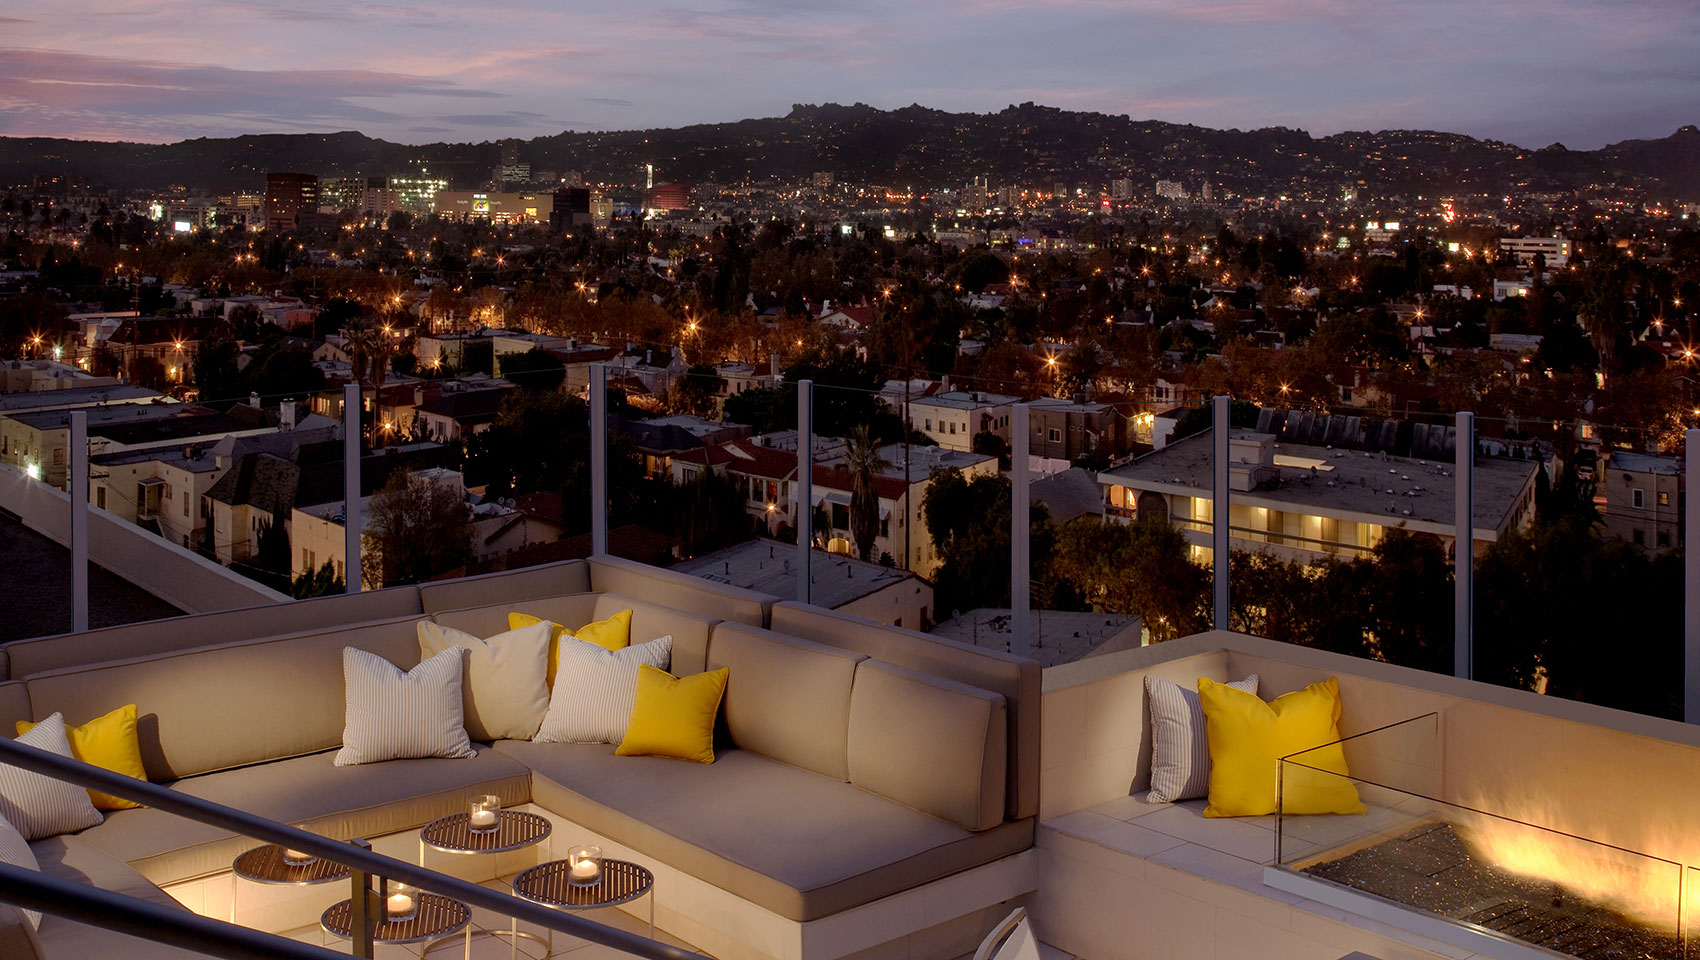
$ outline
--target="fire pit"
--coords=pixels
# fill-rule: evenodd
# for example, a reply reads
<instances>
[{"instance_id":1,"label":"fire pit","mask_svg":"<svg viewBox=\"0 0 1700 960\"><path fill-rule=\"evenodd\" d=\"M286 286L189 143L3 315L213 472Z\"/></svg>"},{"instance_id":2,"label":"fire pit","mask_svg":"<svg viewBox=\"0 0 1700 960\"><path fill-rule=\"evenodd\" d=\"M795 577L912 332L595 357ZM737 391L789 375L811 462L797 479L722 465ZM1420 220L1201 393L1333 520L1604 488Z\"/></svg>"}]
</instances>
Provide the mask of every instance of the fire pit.
<instances>
[{"instance_id":1,"label":"fire pit","mask_svg":"<svg viewBox=\"0 0 1700 960\"><path fill-rule=\"evenodd\" d=\"M1303 873L1560 953L1589 960L1682 960L1682 939L1673 932L1660 931L1556 883L1534 880L1505 871L1473 855L1452 824L1432 819L1396 837L1303 868Z\"/></svg>"},{"instance_id":2,"label":"fire pit","mask_svg":"<svg viewBox=\"0 0 1700 960\"><path fill-rule=\"evenodd\" d=\"M1439 718L1433 713L1345 740L1352 782L1369 812L1360 816L1277 816L1277 861L1264 872L1267 884L1501 960L1572 957L1588 960L1680 960L1700 954L1686 949L1687 930L1700 915L1700 869L1553 828L1562 824L1581 832L1599 828L1646 849L1676 849L1653 834L1628 833L1590 815L1610 815L1613 810L1569 811L1543 805L1549 796L1510 776L1494 781L1499 796L1484 796L1482 780L1461 779L1469 788L1447 785L1438 764ZM1301 789L1341 775L1307 765L1303 753L1281 760L1282 789Z\"/></svg>"}]
</instances>

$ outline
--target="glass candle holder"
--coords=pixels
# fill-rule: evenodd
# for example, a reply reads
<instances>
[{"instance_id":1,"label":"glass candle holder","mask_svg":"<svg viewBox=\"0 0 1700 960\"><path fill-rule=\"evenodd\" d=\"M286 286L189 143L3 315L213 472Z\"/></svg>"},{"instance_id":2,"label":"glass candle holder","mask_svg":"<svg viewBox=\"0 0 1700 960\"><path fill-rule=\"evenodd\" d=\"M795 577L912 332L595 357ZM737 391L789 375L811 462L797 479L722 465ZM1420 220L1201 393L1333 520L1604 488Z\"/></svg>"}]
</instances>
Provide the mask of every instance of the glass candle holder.
<instances>
[{"instance_id":1,"label":"glass candle holder","mask_svg":"<svg viewBox=\"0 0 1700 960\"><path fill-rule=\"evenodd\" d=\"M499 797L494 795L480 795L472 798L469 807L469 828L473 833L487 834L496 832L500 826L501 801Z\"/></svg>"},{"instance_id":2,"label":"glass candle holder","mask_svg":"<svg viewBox=\"0 0 1700 960\"><path fill-rule=\"evenodd\" d=\"M569 866L569 882L574 886L585 887L597 885L601 880L603 861L601 848L594 845L578 845L568 851L567 859Z\"/></svg>"},{"instance_id":3,"label":"glass candle holder","mask_svg":"<svg viewBox=\"0 0 1700 960\"><path fill-rule=\"evenodd\" d=\"M311 865L319 859L314 855L292 849L286 848L282 850L281 857L285 865L289 867L303 867Z\"/></svg>"},{"instance_id":4,"label":"glass candle holder","mask_svg":"<svg viewBox=\"0 0 1700 960\"><path fill-rule=\"evenodd\" d=\"M392 921L406 921L416 918L418 911L419 889L396 881L386 885L385 912L386 919Z\"/></svg>"}]
</instances>

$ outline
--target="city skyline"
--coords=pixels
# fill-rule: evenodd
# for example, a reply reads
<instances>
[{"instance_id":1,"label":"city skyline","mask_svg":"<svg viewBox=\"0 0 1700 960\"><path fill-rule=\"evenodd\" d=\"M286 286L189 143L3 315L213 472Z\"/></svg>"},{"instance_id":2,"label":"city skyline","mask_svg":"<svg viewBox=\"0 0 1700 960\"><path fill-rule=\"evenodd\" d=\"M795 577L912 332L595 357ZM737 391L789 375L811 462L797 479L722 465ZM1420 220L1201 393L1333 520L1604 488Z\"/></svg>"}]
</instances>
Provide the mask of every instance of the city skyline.
<instances>
[{"instance_id":1,"label":"city skyline","mask_svg":"<svg viewBox=\"0 0 1700 960\"><path fill-rule=\"evenodd\" d=\"M1700 6L1669 0L1626 5L1589 0L1470 7L1451 0L1422 7L1326 0L1184 4L1171 0L1073 0L1032 10L1000 0L954 0L925 6L737 0L684 10L643 2L613 10L561 9L522 0L472 8L436 3L334 5L310 0L284 8L228 3L76 2L60 7L55 18L0 14L0 134L167 142L191 137L350 130L405 143L531 137L569 130L644 129L782 115L796 102L866 102L885 109L916 102L943 110L989 112L1019 101L1222 128L1298 127L1320 136L1348 129L1437 128L1534 147L1557 141L1581 150L1628 138L1657 138L1693 121L1700 70L1691 52L1700 36Z\"/></svg>"}]
</instances>

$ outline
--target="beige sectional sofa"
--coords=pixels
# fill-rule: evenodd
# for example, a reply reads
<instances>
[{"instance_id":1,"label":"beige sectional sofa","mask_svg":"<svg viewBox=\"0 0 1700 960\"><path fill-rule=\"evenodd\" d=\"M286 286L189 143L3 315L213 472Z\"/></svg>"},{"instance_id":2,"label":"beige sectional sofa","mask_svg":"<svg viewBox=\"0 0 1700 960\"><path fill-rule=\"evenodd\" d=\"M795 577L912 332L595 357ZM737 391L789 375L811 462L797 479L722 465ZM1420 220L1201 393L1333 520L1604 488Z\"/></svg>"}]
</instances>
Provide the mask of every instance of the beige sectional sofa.
<instances>
[{"instance_id":1,"label":"beige sectional sofa","mask_svg":"<svg viewBox=\"0 0 1700 960\"><path fill-rule=\"evenodd\" d=\"M134 701L148 777L178 790L337 838L396 835L463 808L469 795L494 792L510 805L529 804L796 929L1019 855L1033 845L1037 809L1039 669L1037 663L616 559L593 559L347 598L339 610L394 614L359 622L324 622L332 602L212 614L11 645L15 680L0 684L0 728L60 711L75 723ZM675 674L730 667L714 764L614 755L614 746L497 741L469 760L400 760L339 769L330 762L343 727L342 647L355 646L409 669L421 659L414 624L422 616L481 636L501 632L512 610L576 626L629 607L634 641L672 633ZM219 874L251 840L156 810L113 811L99 826L54 841L104 861L125 886L165 886ZM89 931L49 917L40 930L46 957L83 956L60 944ZM217 633L256 634L256 620L285 621L292 615L317 622L293 633L237 639Z\"/></svg>"}]
</instances>

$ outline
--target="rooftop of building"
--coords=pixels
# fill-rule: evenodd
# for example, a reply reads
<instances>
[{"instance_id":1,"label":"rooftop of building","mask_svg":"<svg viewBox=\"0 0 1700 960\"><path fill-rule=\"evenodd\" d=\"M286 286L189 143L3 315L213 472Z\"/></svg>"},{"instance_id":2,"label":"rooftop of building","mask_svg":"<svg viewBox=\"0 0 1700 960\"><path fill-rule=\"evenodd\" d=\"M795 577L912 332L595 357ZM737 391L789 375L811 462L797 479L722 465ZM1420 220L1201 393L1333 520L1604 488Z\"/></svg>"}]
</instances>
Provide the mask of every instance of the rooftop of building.
<instances>
[{"instance_id":1,"label":"rooftop of building","mask_svg":"<svg viewBox=\"0 0 1700 960\"><path fill-rule=\"evenodd\" d=\"M910 399L911 405L929 406L954 409L971 410L991 406L1001 406L1021 402L1021 397L975 391L950 391L927 396Z\"/></svg>"},{"instance_id":2,"label":"rooftop of building","mask_svg":"<svg viewBox=\"0 0 1700 960\"><path fill-rule=\"evenodd\" d=\"M1274 444L1275 478L1248 492L1233 492L1233 500L1279 509L1291 508L1353 514L1390 526L1406 521L1453 525L1456 484L1451 463L1366 451L1279 441ZM1209 498L1213 484L1212 433L1208 429L1099 474L1100 485L1114 484L1165 493ZM1474 473L1473 524L1477 530L1501 530L1523 492L1532 484L1537 464L1529 460L1477 457ZM1230 432L1235 439L1262 436L1251 430L1236 429Z\"/></svg>"},{"instance_id":3,"label":"rooftop of building","mask_svg":"<svg viewBox=\"0 0 1700 960\"><path fill-rule=\"evenodd\" d=\"M1682 465L1677 458L1622 451L1611 451L1607 463L1607 469L1674 476L1682 474Z\"/></svg>"},{"instance_id":4,"label":"rooftop of building","mask_svg":"<svg viewBox=\"0 0 1700 960\"><path fill-rule=\"evenodd\" d=\"M1140 646L1142 633L1140 617L1134 616L1085 612L1032 610L1030 617L1030 656L1046 667ZM979 608L962 612L934 627L930 633L985 648L1009 652L1013 633L1012 611L1008 608Z\"/></svg>"},{"instance_id":5,"label":"rooftop of building","mask_svg":"<svg viewBox=\"0 0 1700 960\"><path fill-rule=\"evenodd\" d=\"M137 406L137 402L152 399L166 400L158 391L125 383L99 386L77 387L58 390L0 394L0 414L5 414L56 407L87 406L118 403Z\"/></svg>"},{"instance_id":6,"label":"rooftop of building","mask_svg":"<svg viewBox=\"0 0 1700 960\"><path fill-rule=\"evenodd\" d=\"M797 546L762 537L677 563L672 569L719 583L725 583L777 596L795 596L797 580ZM810 602L829 608L836 608L904 581L917 579L913 573L815 549L810 554Z\"/></svg>"},{"instance_id":7,"label":"rooftop of building","mask_svg":"<svg viewBox=\"0 0 1700 960\"><path fill-rule=\"evenodd\" d=\"M75 409L85 412L87 425L91 433L98 428L160 420L180 415L186 408L184 404L170 403L127 403L83 408L70 408L7 413L6 418L40 431L65 430L69 425L71 412Z\"/></svg>"}]
</instances>

